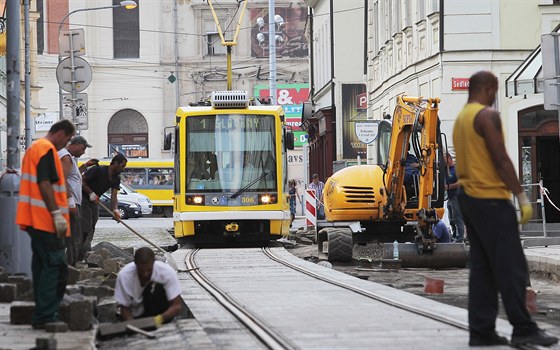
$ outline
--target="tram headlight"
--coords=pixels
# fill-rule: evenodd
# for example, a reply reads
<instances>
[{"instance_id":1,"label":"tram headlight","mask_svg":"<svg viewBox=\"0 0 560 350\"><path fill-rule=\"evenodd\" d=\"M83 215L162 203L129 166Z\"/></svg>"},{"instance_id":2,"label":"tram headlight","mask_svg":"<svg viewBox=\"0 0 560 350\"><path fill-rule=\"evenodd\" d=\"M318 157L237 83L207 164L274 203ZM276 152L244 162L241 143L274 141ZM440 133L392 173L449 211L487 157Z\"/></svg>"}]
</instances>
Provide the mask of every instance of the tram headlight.
<instances>
[{"instance_id":1,"label":"tram headlight","mask_svg":"<svg viewBox=\"0 0 560 350\"><path fill-rule=\"evenodd\" d=\"M269 204L273 204L277 203L277 195L273 194L263 194L265 195L260 195L259 200L259 204L264 204L262 205Z\"/></svg>"},{"instance_id":2,"label":"tram headlight","mask_svg":"<svg viewBox=\"0 0 560 350\"><path fill-rule=\"evenodd\" d=\"M185 198L187 199L186 201L188 205L204 205L205 203L204 196L198 195L189 195Z\"/></svg>"}]
</instances>

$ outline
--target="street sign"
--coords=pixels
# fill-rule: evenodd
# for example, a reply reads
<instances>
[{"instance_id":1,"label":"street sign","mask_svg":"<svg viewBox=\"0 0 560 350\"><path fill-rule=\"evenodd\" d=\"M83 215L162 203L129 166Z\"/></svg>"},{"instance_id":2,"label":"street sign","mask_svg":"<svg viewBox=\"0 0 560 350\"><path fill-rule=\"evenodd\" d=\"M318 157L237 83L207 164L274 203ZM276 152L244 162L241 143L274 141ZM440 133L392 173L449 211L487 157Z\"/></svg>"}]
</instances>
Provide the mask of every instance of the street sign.
<instances>
[{"instance_id":1,"label":"street sign","mask_svg":"<svg viewBox=\"0 0 560 350\"><path fill-rule=\"evenodd\" d=\"M77 92L81 92L87 88L91 82L92 78L92 69L88 62L82 58L78 57L74 57L75 79L76 83L75 88ZM64 90L69 92L72 91L71 76L71 69L72 67L71 56L61 61L57 67L56 72L57 80L60 87Z\"/></svg>"},{"instance_id":2,"label":"street sign","mask_svg":"<svg viewBox=\"0 0 560 350\"><path fill-rule=\"evenodd\" d=\"M77 130L88 130L88 95L85 93L77 93L76 96L75 106L76 110L76 121L72 120L72 96L71 92L66 94L62 94L63 116L64 119L67 119L75 123Z\"/></svg>"},{"instance_id":3,"label":"street sign","mask_svg":"<svg viewBox=\"0 0 560 350\"><path fill-rule=\"evenodd\" d=\"M49 131L50 127L55 123L58 121L59 117L58 112L48 112L46 113L42 113L36 116L35 119L35 130L36 132L40 132Z\"/></svg>"},{"instance_id":4,"label":"street sign","mask_svg":"<svg viewBox=\"0 0 560 350\"><path fill-rule=\"evenodd\" d=\"M70 56L71 51L70 46L71 42L69 41L72 40L72 47L74 52L74 56L81 56L85 54L85 37L83 29L73 29L69 30L64 30L60 31L59 40L59 56L64 57Z\"/></svg>"}]
</instances>

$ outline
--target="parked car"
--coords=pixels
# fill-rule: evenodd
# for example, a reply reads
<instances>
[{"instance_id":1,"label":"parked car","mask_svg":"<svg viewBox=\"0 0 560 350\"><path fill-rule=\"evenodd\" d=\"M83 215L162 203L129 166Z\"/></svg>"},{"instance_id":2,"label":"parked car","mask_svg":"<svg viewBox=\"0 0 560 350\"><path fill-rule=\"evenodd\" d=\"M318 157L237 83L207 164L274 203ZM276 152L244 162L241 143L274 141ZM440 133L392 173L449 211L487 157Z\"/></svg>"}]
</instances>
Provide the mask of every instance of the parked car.
<instances>
[{"instance_id":1,"label":"parked car","mask_svg":"<svg viewBox=\"0 0 560 350\"><path fill-rule=\"evenodd\" d=\"M139 203L132 202L119 199L118 202L118 209L120 213L121 219L137 218L142 216L141 207ZM100 202L104 204L109 210L111 203L110 196L104 194L99 198ZM105 209L99 204L99 216L111 217L112 215Z\"/></svg>"},{"instance_id":2,"label":"parked car","mask_svg":"<svg viewBox=\"0 0 560 350\"><path fill-rule=\"evenodd\" d=\"M139 193L133 189L126 185L121 182L120 186L120 190L117 196L118 200L126 202L136 203L140 205L142 215L148 215L152 213L153 207L151 202L149 198L143 194ZM110 190L104 194L110 197Z\"/></svg>"}]
</instances>

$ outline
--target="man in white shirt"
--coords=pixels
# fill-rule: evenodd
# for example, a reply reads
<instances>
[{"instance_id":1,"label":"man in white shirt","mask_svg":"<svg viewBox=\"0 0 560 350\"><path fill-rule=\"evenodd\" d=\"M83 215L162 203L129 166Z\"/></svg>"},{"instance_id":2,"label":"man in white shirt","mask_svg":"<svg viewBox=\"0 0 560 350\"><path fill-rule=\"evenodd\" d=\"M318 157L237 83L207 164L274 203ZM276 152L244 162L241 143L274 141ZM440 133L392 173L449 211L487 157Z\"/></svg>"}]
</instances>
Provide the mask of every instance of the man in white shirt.
<instances>
[{"instance_id":1,"label":"man in white shirt","mask_svg":"<svg viewBox=\"0 0 560 350\"><path fill-rule=\"evenodd\" d=\"M150 248L142 247L136 251L133 262L126 265L118 274L115 290L115 299L120 307L123 320L129 320L142 317L153 317L157 327L172 320L176 316L180 314L182 307L180 294L181 290L175 270L166 264L155 260L155 254Z\"/></svg>"},{"instance_id":2,"label":"man in white shirt","mask_svg":"<svg viewBox=\"0 0 560 350\"><path fill-rule=\"evenodd\" d=\"M68 203L70 215L71 236L66 239L66 258L69 265L75 266L77 261L83 260L84 256L84 252L80 250L82 237L81 228L81 221L82 183L82 174L88 167L98 163L98 159L91 159L78 167L76 160L85 153L86 148L92 147L83 136L78 135L71 139L70 143L64 148L58 151L67 185L68 199Z\"/></svg>"}]
</instances>

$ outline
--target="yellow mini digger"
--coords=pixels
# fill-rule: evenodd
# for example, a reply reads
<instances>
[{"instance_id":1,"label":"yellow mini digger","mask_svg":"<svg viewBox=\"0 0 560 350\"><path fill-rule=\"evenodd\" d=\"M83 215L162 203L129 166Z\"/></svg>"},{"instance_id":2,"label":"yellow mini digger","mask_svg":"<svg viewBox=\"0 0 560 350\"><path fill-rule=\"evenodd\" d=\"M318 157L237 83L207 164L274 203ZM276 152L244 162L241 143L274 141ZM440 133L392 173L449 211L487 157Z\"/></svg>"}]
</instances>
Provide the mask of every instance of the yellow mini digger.
<instances>
[{"instance_id":1,"label":"yellow mini digger","mask_svg":"<svg viewBox=\"0 0 560 350\"><path fill-rule=\"evenodd\" d=\"M440 98L430 98L399 96L392 120L379 121L374 147L378 165L356 165L339 170L326 181L323 196L326 219L318 221L317 236L319 251L323 251L323 242L328 241L328 261L351 261L354 244L364 244L372 242L384 243L384 258L393 258L393 247L397 245L402 267L465 267L467 260L466 248L463 243L437 243L431 228L436 216L442 218L444 213L445 181L445 166L438 112ZM416 160L416 170L412 180L405 184L405 174L408 164L406 159L411 157Z\"/></svg>"}]
</instances>

